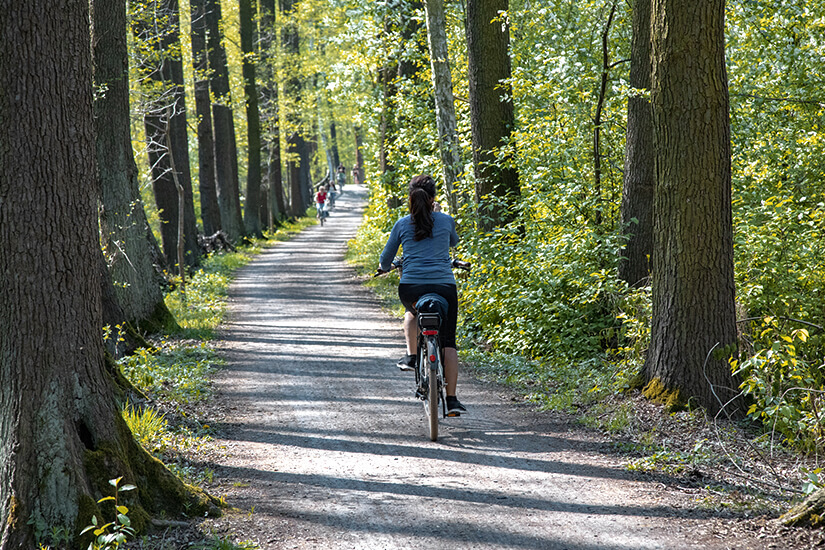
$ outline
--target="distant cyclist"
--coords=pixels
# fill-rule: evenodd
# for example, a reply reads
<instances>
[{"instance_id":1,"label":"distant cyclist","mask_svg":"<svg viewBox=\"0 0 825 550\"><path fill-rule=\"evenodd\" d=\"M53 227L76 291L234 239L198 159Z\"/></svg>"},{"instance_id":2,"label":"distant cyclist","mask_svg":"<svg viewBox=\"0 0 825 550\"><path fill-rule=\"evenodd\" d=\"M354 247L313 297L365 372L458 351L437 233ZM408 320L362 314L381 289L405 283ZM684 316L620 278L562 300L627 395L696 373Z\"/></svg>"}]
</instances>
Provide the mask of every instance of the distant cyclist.
<instances>
[{"instance_id":1,"label":"distant cyclist","mask_svg":"<svg viewBox=\"0 0 825 550\"><path fill-rule=\"evenodd\" d=\"M339 189L343 192L343 188L346 181L346 170L343 164L344 163L340 163L337 169L337 184Z\"/></svg>"},{"instance_id":2,"label":"distant cyclist","mask_svg":"<svg viewBox=\"0 0 825 550\"><path fill-rule=\"evenodd\" d=\"M456 344L456 330L458 305L456 281L451 268L450 248L459 242L453 218L445 213L433 211L436 191L435 183L431 175L417 175L409 183L409 214L396 222L379 260L379 270L389 271L394 257L402 245L404 258L402 274L398 290L399 297L406 310L404 324L407 353L397 364L403 370L412 370L416 367L417 327L414 305L420 296L427 293L436 293L445 298L449 305L448 314L441 327L445 342L444 361L446 384L446 404L448 413L466 414L466 409L456 397L458 370L458 358Z\"/></svg>"},{"instance_id":3,"label":"distant cyclist","mask_svg":"<svg viewBox=\"0 0 825 550\"><path fill-rule=\"evenodd\" d=\"M319 184L315 198L316 208L317 214L317 218L320 220L327 216L327 213L324 208L326 202L328 197L325 187Z\"/></svg>"}]
</instances>

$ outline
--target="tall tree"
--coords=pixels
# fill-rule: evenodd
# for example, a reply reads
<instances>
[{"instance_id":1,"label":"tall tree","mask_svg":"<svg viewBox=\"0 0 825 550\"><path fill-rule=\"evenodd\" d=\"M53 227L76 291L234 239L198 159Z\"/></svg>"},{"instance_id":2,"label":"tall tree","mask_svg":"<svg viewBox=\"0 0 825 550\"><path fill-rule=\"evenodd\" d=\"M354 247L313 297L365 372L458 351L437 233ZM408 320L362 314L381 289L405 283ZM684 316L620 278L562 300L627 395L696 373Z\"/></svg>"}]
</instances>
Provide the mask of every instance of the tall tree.
<instances>
[{"instance_id":1,"label":"tall tree","mask_svg":"<svg viewBox=\"0 0 825 550\"><path fill-rule=\"evenodd\" d=\"M363 140L361 127L356 125L353 129L353 133L355 153L355 172L357 176L358 183L363 184L365 181L363 150Z\"/></svg>"},{"instance_id":2,"label":"tall tree","mask_svg":"<svg viewBox=\"0 0 825 550\"><path fill-rule=\"evenodd\" d=\"M309 153L309 145L302 133L300 113L294 110L288 114L287 124L289 128L287 140L287 167L290 185L290 214L294 217L303 216L310 204ZM282 41L285 55L295 61L300 51L300 43L298 27L293 14L295 0L280 0L280 9L285 18L282 30ZM301 79L294 68L286 78L284 86L285 94L293 105L300 105L303 86Z\"/></svg>"},{"instance_id":3,"label":"tall tree","mask_svg":"<svg viewBox=\"0 0 825 550\"><path fill-rule=\"evenodd\" d=\"M112 493L107 479L122 476L141 487L129 515L139 528L146 524L147 513L205 510L207 500L199 500L156 460L137 445L121 416L112 381L105 371L102 339L98 195L94 127L92 59L88 0L71 0L64 2L0 0L3 26L0 37L0 115L0 161L0 285L4 295L0 305L0 451L0 549L36 548L35 531L61 526L76 534L96 514L100 517L97 500Z\"/></svg>"},{"instance_id":4,"label":"tall tree","mask_svg":"<svg viewBox=\"0 0 825 550\"><path fill-rule=\"evenodd\" d=\"M428 42L435 99L435 108L439 148L448 202L452 213L457 213L457 202L454 190L461 170L452 80L446 32L446 20L443 0L426 0L425 4Z\"/></svg>"},{"instance_id":5,"label":"tall tree","mask_svg":"<svg viewBox=\"0 0 825 550\"><path fill-rule=\"evenodd\" d=\"M144 46L145 56L139 64L151 83L147 88L151 98L144 115L148 155L151 167L153 189L161 221L161 237L164 255L169 266L176 266L179 262L179 237L182 237L185 265L194 266L200 262L200 253L189 162L189 153L183 68L180 52L179 9L177 0L153 0L142 6L140 16L132 21L137 38Z\"/></svg>"},{"instance_id":6,"label":"tall tree","mask_svg":"<svg viewBox=\"0 0 825 550\"><path fill-rule=\"evenodd\" d=\"M269 209L273 222L277 222L286 212L286 208L284 200L283 177L281 162L280 116L278 86L276 66L277 52L277 35L276 16L278 7L276 0L261 0L261 36L260 45L263 71L261 92L262 102L261 108L265 131L263 136L267 153L267 180L270 202Z\"/></svg>"},{"instance_id":7,"label":"tall tree","mask_svg":"<svg viewBox=\"0 0 825 550\"><path fill-rule=\"evenodd\" d=\"M159 275L154 266L151 247L155 245L147 240L148 226L138 184L138 173L133 154L130 129L126 4L125 0L93 0L92 5L93 46L95 87L99 91L94 101L96 144L100 188L102 192L100 214L101 238L118 302L127 320L143 330L154 332L175 321L165 304Z\"/></svg>"},{"instance_id":8,"label":"tall tree","mask_svg":"<svg viewBox=\"0 0 825 550\"><path fill-rule=\"evenodd\" d=\"M622 250L622 260L619 265L619 277L633 287L649 281L650 264L653 248L653 211L655 172L654 162L652 108L646 95L650 89L651 67L651 43L650 32L651 0L634 0L632 10L632 31L629 85L639 91L628 99L623 191L622 195L621 218L622 226L628 234L627 246Z\"/></svg>"},{"instance_id":9,"label":"tall tree","mask_svg":"<svg viewBox=\"0 0 825 550\"><path fill-rule=\"evenodd\" d=\"M474 168L477 201L481 227L488 228L506 223L513 217L509 208L520 194L518 172L507 159L498 159L500 148L508 143L515 123L512 95L508 81L511 75L511 67L509 53L509 26L505 18L509 4L508 0L467 0L466 29L468 49L468 68Z\"/></svg>"},{"instance_id":10,"label":"tall tree","mask_svg":"<svg viewBox=\"0 0 825 550\"><path fill-rule=\"evenodd\" d=\"M248 142L247 153L248 157L246 194L245 199L245 227L247 234L262 236L262 226L260 218L260 199L262 178L261 171L261 134L258 93L258 88L256 80L257 38L257 4L251 0L239 0L240 28L241 47L243 54L242 70L244 83Z\"/></svg>"},{"instance_id":11,"label":"tall tree","mask_svg":"<svg viewBox=\"0 0 825 550\"><path fill-rule=\"evenodd\" d=\"M210 85L213 96L212 114L215 145L215 157L218 201L220 206L222 227L231 240L237 240L245 234L241 212L237 160L236 140L226 52L222 42L221 24L222 16L220 0L206 0L207 45L210 74Z\"/></svg>"},{"instance_id":12,"label":"tall tree","mask_svg":"<svg viewBox=\"0 0 825 550\"><path fill-rule=\"evenodd\" d=\"M650 346L644 367L645 396L673 404L685 404L692 399L713 412L739 394L727 360L737 341L734 295L731 194L731 158L727 77L725 65L724 0L706 0L694 3L677 0L652 0L652 99L655 136L656 176L652 286L653 304Z\"/></svg>"},{"instance_id":13,"label":"tall tree","mask_svg":"<svg viewBox=\"0 0 825 550\"><path fill-rule=\"evenodd\" d=\"M383 61L383 65L378 72L379 84L382 100L379 127L379 166L382 182L392 190L395 179L395 168L390 158L389 152L395 141L397 134L396 107L398 62L397 58L392 52L391 44L397 42L393 37L394 30L393 19L384 11L382 40L384 43L382 49L386 57Z\"/></svg>"},{"instance_id":14,"label":"tall tree","mask_svg":"<svg viewBox=\"0 0 825 550\"><path fill-rule=\"evenodd\" d=\"M334 118L330 122L329 128L330 142L330 148L332 157L331 161L335 169L341 164L341 160L339 152L338 144L337 131L336 124Z\"/></svg>"},{"instance_id":15,"label":"tall tree","mask_svg":"<svg viewBox=\"0 0 825 550\"><path fill-rule=\"evenodd\" d=\"M201 207L201 215L205 235L211 235L222 228L220 208L218 203L214 139L209 78L209 66L207 46L206 4L205 0L190 0L191 22L191 40L194 71L194 96L197 120L197 131L199 166L199 188Z\"/></svg>"}]
</instances>

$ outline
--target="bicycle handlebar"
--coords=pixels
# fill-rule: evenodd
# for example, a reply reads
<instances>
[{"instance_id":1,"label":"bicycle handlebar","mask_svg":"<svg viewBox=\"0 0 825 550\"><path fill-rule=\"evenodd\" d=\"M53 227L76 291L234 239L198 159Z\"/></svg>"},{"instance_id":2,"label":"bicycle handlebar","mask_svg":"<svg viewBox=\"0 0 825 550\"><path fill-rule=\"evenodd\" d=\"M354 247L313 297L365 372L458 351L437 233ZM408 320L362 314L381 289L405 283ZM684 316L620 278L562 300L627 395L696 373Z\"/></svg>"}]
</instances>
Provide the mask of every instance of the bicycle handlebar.
<instances>
[{"instance_id":1,"label":"bicycle handlebar","mask_svg":"<svg viewBox=\"0 0 825 550\"><path fill-rule=\"evenodd\" d=\"M399 270L403 269L403 256L398 256L394 258L389 271L384 271L379 267L374 274L373 277L378 277L395 270ZM461 269L467 271L471 271L471 264L468 262L456 259L451 259L451 267Z\"/></svg>"}]
</instances>

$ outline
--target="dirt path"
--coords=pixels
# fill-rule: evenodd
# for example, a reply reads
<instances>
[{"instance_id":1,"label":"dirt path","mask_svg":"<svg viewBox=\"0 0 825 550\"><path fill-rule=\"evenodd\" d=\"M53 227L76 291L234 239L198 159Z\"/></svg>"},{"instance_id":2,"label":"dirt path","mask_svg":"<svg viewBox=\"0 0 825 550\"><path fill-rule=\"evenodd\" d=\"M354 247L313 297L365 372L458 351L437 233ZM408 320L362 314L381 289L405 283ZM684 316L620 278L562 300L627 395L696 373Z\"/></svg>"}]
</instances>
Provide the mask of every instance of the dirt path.
<instances>
[{"instance_id":1,"label":"dirt path","mask_svg":"<svg viewBox=\"0 0 825 550\"><path fill-rule=\"evenodd\" d=\"M255 542L265 549L520 548L585 550L589 549L766 548L765 541L749 537L725 541L723 523L702 518L708 515L649 478L624 471L606 443L555 416L535 413L499 388L460 378L459 395L472 414L442 422L442 436L436 444L427 439L422 405L412 397L412 374L398 372L393 363L404 352L400 322L387 316L343 260L344 249L360 221L366 191L349 186L327 225L312 227L291 240L272 247L241 272L231 292L232 314L223 336L227 367L219 377L220 398L229 412L221 441L228 453L215 472L215 492L242 511L214 523L214 528Z\"/></svg>"}]
</instances>

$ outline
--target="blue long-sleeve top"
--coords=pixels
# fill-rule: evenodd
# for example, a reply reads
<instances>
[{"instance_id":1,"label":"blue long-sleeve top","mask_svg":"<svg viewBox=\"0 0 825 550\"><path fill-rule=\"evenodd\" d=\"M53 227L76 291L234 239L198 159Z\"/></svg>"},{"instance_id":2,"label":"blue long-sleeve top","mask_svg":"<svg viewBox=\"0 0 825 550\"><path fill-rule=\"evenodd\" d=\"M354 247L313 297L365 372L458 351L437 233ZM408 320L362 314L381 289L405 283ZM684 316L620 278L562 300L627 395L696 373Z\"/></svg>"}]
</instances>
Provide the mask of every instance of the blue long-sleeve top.
<instances>
[{"instance_id":1,"label":"blue long-sleeve top","mask_svg":"<svg viewBox=\"0 0 825 550\"><path fill-rule=\"evenodd\" d=\"M418 241L414 241L414 226L410 215L401 218L395 224L378 262L382 270L388 271L399 248L402 245L404 258L401 283L418 284L455 284L455 278L451 269L450 248L456 245L459 240L452 217L441 212L433 212L433 227L432 236Z\"/></svg>"}]
</instances>

